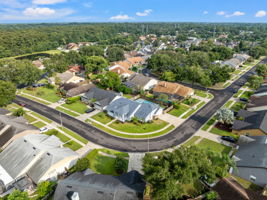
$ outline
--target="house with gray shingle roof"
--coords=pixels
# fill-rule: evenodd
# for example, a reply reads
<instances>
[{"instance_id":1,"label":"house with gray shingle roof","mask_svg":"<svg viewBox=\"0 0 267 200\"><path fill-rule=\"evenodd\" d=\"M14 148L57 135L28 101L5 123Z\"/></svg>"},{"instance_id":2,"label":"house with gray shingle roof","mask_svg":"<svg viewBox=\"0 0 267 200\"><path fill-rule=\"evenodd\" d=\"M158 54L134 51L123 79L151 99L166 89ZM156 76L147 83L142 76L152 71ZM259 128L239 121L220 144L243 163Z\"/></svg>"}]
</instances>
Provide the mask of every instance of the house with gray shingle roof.
<instances>
[{"instance_id":1,"label":"house with gray shingle roof","mask_svg":"<svg viewBox=\"0 0 267 200\"><path fill-rule=\"evenodd\" d=\"M233 132L240 135L263 135L267 134L267 111L250 112L245 110L240 110L237 115L237 120L234 121L232 128Z\"/></svg>"},{"instance_id":2,"label":"house with gray shingle roof","mask_svg":"<svg viewBox=\"0 0 267 200\"><path fill-rule=\"evenodd\" d=\"M117 119L122 122L129 121L131 121L133 117L135 117L141 121L146 122L151 121L155 118L154 117L159 115L162 114L163 110L160 106L151 102L149 103L141 103L122 97L120 98L115 100L108 105L106 109L108 115L112 117Z\"/></svg>"},{"instance_id":3,"label":"house with gray shingle roof","mask_svg":"<svg viewBox=\"0 0 267 200\"><path fill-rule=\"evenodd\" d=\"M91 172L84 171L86 172L77 172L71 175L65 179L59 181L54 195L54 200L72 200L76 199L81 200L137 200L142 200L146 184L142 176L136 171L132 171L124 174L120 176L116 176L97 174Z\"/></svg>"},{"instance_id":4,"label":"house with gray shingle roof","mask_svg":"<svg viewBox=\"0 0 267 200\"><path fill-rule=\"evenodd\" d=\"M246 105L246 109L249 111L267 111L267 94L263 96L258 96L254 95L250 97L249 103Z\"/></svg>"},{"instance_id":5,"label":"house with gray shingle roof","mask_svg":"<svg viewBox=\"0 0 267 200\"><path fill-rule=\"evenodd\" d=\"M139 74L135 73L137 74L132 74L127 80L124 84L128 87L134 90L151 90L158 82L157 80L150 77L147 77L141 74Z\"/></svg>"},{"instance_id":6,"label":"house with gray shingle roof","mask_svg":"<svg viewBox=\"0 0 267 200\"><path fill-rule=\"evenodd\" d=\"M63 173L75 164L78 158L78 154L70 149L63 147L64 143L60 141L60 139L54 136L50 136L43 134L30 134L23 137L19 138L15 140L4 149L0 154L0 178L6 186L11 183L16 179L26 175L36 184L47 179L56 180L58 175Z\"/></svg>"},{"instance_id":7,"label":"house with gray shingle roof","mask_svg":"<svg viewBox=\"0 0 267 200\"><path fill-rule=\"evenodd\" d=\"M234 159L236 163L237 170L234 170L234 174L242 178L252 182L263 187L267 184L267 136L241 136L238 141L239 147L237 152L234 157Z\"/></svg>"}]
</instances>

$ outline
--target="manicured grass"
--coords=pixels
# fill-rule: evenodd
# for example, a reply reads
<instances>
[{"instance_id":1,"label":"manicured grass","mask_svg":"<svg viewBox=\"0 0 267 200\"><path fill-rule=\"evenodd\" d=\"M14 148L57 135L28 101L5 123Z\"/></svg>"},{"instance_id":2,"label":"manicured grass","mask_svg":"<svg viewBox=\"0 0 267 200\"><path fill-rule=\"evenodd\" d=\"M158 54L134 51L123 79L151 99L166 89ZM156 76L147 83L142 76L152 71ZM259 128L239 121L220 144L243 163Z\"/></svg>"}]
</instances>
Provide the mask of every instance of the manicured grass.
<instances>
[{"instance_id":1,"label":"manicured grass","mask_svg":"<svg viewBox=\"0 0 267 200\"><path fill-rule=\"evenodd\" d=\"M190 107L186 105L180 104L178 109L175 108L170 111L169 114L170 114L177 117L181 116L181 115L187 111Z\"/></svg>"},{"instance_id":2,"label":"manicured grass","mask_svg":"<svg viewBox=\"0 0 267 200\"><path fill-rule=\"evenodd\" d=\"M210 127L211 126L215 123L216 119L212 118L201 128L201 129L205 131L207 131Z\"/></svg>"},{"instance_id":3,"label":"manicured grass","mask_svg":"<svg viewBox=\"0 0 267 200\"><path fill-rule=\"evenodd\" d=\"M151 123L139 123L139 122L136 124L132 122L127 122L123 123L118 121L116 121L109 125L112 128L119 131L130 133L147 133L156 131L161 129L168 125L168 123L164 121L160 120L155 120Z\"/></svg>"},{"instance_id":4,"label":"manicured grass","mask_svg":"<svg viewBox=\"0 0 267 200\"><path fill-rule=\"evenodd\" d=\"M183 103L187 105L192 106L193 106L199 102L201 101L198 99L193 98L190 98L183 100L182 104Z\"/></svg>"},{"instance_id":5,"label":"manicured grass","mask_svg":"<svg viewBox=\"0 0 267 200\"><path fill-rule=\"evenodd\" d=\"M203 91L199 90L195 90L195 95L199 96L200 97L206 98L207 97L207 93Z\"/></svg>"},{"instance_id":6,"label":"manicured grass","mask_svg":"<svg viewBox=\"0 0 267 200\"><path fill-rule=\"evenodd\" d=\"M214 96L213 95L209 93L208 95L208 99L212 99Z\"/></svg>"},{"instance_id":7,"label":"manicured grass","mask_svg":"<svg viewBox=\"0 0 267 200\"><path fill-rule=\"evenodd\" d=\"M87 140L76 133L64 127L57 127L69 135L83 143L86 144L88 143L88 140Z\"/></svg>"},{"instance_id":8,"label":"manicured grass","mask_svg":"<svg viewBox=\"0 0 267 200\"><path fill-rule=\"evenodd\" d=\"M45 105L48 105L51 104L46 102L33 97L25 94L22 94L18 95L32 100Z\"/></svg>"},{"instance_id":9,"label":"manicured grass","mask_svg":"<svg viewBox=\"0 0 267 200\"><path fill-rule=\"evenodd\" d=\"M57 109L55 110L58 110L67 114L74 117L80 116L79 115L75 113L65 109L59 106L55 108Z\"/></svg>"},{"instance_id":10,"label":"manicured grass","mask_svg":"<svg viewBox=\"0 0 267 200\"><path fill-rule=\"evenodd\" d=\"M230 106L233 102L234 101L230 100L222 107L229 108Z\"/></svg>"},{"instance_id":11,"label":"manicured grass","mask_svg":"<svg viewBox=\"0 0 267 200\"><path fill-rule=\"evenodd\" d=\"M143 135L139 134L140 135L134 134L135 135L122 134L115 131L113 131L97 123L92 122L89 120L87 120L88 123L107 133L118 137L127 138L138 139L147 138L151 138L160 136L165 134L169 132L175 128L173 125L170 126L162 131L152 134L147 135Z\"/></svg>"},{"instance_id":12,"label":"manicured grass","mask_svg":"<svg viewBox=\"0 0 267 200\"><path fill-rule=\"evenodd\" d=\"M115 163L115 158L110 157L101 155L98 152L101 150L94 149L86 156L89 160L90 165L89 167L95 172L100 174L113 175L118 175L116 172L114 165ZM128 160L125 161L128 163ZM124 170L127 171L127 169Z\"/></svg>"},{"instance_id":13,"label":"manicured grass","mask_svg":"<svg viewBox=\"0 0 267 200\"><path fill-rule=\"evenodd\" d=\"M214 134L220 135L223 136L229 136L233 137L237 139L238 137L239 136L235 134L224 130L219 129L215 127L213 127L210 132Z\"/></svg>"},{"instance_id":14,"label":"manicured grass","mask_svg":"<svg viewBox=\"0 0 267 200\"><path fill-rule=\"evenodd\" d=\"M235 98L239 97L239 95L245 91L242 90L240 90L235 94L232 96Z\"/></svg>"},{"instance_id":15,"label":"manicured grass","mask_svg":"<svg viewBox=\"0 0 267 200\"><path fill-rule=\"evenodd\" d=\"M185 115L181 118L186 119L191 116L191 115L197 111L203 106L205 105L205 102L201 102L200 105L199 103L196 109L193 109L185 114Z\"/></svg>"},{"instance_id":16,"label":"manicured grass","mask_svg":"<svg viewBox=\"0 0 267 200\"><path fill-rule=\"evenodd\" d=\"M196 146L202 149L205 149L220 153L225 154L229 154L231 150L231 147L226 146L216 142L209 140L205 138L203 138Z\"/></svg>"},{"instance_id":17,"label":"manicured grass","mask_svg":"<svg viewBox=\"0 0 267 200\"><path fill-rule=\"evenodd\" d=\"M250 95L253 95L253 92L251 91L246 91L239 97L242 98L248 99L252 96Z\"/></svg>"},{"instance_id":18,"label":"manicured grass","mask_svg":"<svg viewBox=\"0 0 267 200\"><path fill-rule=\"evenodd\" d=\"M101 151L108 154L116 156L129 157L129 154L125 152L121 152L109 149L98 149Z\"/></svg>"},{"instance_id":19,"label":"manicured grass","mask_svg":"<svg viewBox=\"0 0 267 200\"><path fill-rule=\"evenodd\" d=\"M230 109L236 112L238 112L240 110L245 108L245 103L240 102L236 102Z\"/></svg>"},{"instance_id":20,"label":"manicured grass","mask_svg":"<svg viewBox=\"0 0 267 200\"><path fill-rule=\"evenodd\" d=\"M182 146L187 147L193 145L194 145L194 143L201 137L199 136L195 136L193 137L182 145Z\"/></svg>"},{"instance_id":21,"label":"manicured grass","mask_svg":"<svg viewBox=\"0 0 267 200\"><path fill-rule=\"evenodd\" d=\"M86 105L83 103L79 101L75 102L71 104L65 104L61 105L61 106L69 109L79 113L82 114L84 114L87 109L88 109L87 105Z\"/></svg>"},{"instance_id":22,"label":"manicured grass","mask_svg":"<svg viewBox=\"0 0 267 200\"><path fill-rule=\"evenodd\" d=\"M223 88L226 88L230 86L231 84L231 82L227 82L229 83L225 83L223 86Z\"/></svg>"},{"instance_id":23,"label":"manicured grass","mask_svg":"<svg viewBox=\"0 0 267 200\"><path fill-rule=\"evenodd\" d=\"M238 69L234 71L233 74L238 74L242 71Z\"/></svg>"},{"instance_id":24,"label":"manicured grass","mask_svg":"<svg viewBox=\"0 0 267 200\"><path fill-rule=\"evenodd\" d=\"M24 114L23 117L30 123L35 122L33 121L37 121L37 119L27 114Z\"/></svg>"},{"instance_id":25,"label":"manicured grass","mask_svg":"<svg viewBox=\"0 0 267 200\"><path fill-rule=\"evenodd\" d=\"M83 148L81 147L83 146L78 143L74 141L70 141L68 142L62 146L72 149L74 151L79 150L77 149Z\"/></svg>"},{"instance_id":26,"label":"manicured grass","mask_svg":"<svg viewBox=\"0 0 267 200\"><path fill-rule=\"evenodd\" d=\"M123 94L124 97L129 99L133 98L133 96L129 94Z\"/></svg>"},{"instance_id":27,"label":"manicured grass","mask_svg":"<svg viewBox=\"0 0 267 200\"><path fill-rule=\"evenodd\" d=\"M263 188L251 182L241 178L242 177L234 176L233 176L239 184L243 186L245 189L249 189L255 191L261 192L263 189Z\"/></svg>"},{"instance_id":28,"label":"manicured grass","mask_svg":"<svg viewBox=\"0 0 267 200\"><path fill-rule=\"evenodd\" d=\"M106 124L112 121L114 119L112 118L105 113L103 112L101 112L91 117L93 119L104 124Z\"/></svg>"},{"instance_id":29,"label":"manicured grass","mask_svg":"<svg viewBox=\"0 0 267 200\"><path fill-rule=\"evenodd\" d=\"M55 93L57 92L56 89L50 89L43 87L38 87L40 88L35 88L33 91L25 89L21 90L25 93L38 97L50 102L54 103L58 101L62 97L60 97Z\"/></svg>"},{"instance_id":30,"label":"manicured grass","mask_svg":"<svg viewBox=\"0 0 267 200\"><path fill-rule=\"evenodd\" d=\"M31 113L31 114L40 119L48 123L52 123L52 120L49 119L41 115L34 112Z\"/></svg>"},{"instance_id":31,"label":"manicured grass","mask_svg":"<svg viewBox=\"0 0 267 200\"><path fill-rule=\"evenodd\" d=\"M41 128L46 126L46 124L40 121L37 122L33 124L32 125L38 128Z\"/></svg>"}]
</instances>

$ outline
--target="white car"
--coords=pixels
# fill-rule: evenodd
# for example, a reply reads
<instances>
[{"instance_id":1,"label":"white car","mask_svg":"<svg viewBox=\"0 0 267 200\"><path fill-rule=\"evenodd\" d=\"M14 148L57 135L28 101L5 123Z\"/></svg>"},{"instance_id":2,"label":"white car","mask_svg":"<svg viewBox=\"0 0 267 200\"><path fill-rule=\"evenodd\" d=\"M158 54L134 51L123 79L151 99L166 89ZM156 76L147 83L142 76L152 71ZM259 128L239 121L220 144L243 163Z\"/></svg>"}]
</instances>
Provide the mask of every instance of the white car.
<instances>
[{"instance_id":1,"label":"white car","mask_svg":"<svg viewBox=\"0 0 267 200\"><path fill-rule=\"evenodd\" d=\"M47 127L44 127L39 129L41 133L43 133L49 130L48 129Z\"/></svg>"}]
</instances>

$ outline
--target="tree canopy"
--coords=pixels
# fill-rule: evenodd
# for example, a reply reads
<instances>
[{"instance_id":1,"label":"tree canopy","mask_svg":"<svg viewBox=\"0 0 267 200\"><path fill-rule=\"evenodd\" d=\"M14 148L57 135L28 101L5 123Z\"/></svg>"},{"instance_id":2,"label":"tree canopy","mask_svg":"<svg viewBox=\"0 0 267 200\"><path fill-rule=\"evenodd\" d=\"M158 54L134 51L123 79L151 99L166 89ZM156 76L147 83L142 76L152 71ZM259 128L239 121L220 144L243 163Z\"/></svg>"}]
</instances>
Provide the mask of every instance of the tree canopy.
<instances>
[{"instance_id":1,"label":"tree canopy","mask_svg":"<svg viewBox=\"0 0 267 200\"><path fill-rule=\"evenodd\" d=\"M4 81L0 80L0 107L6 106L7 105L14 99L15 99L16 88L14 84L8 81Z\"/></svg>"}]
</instances>

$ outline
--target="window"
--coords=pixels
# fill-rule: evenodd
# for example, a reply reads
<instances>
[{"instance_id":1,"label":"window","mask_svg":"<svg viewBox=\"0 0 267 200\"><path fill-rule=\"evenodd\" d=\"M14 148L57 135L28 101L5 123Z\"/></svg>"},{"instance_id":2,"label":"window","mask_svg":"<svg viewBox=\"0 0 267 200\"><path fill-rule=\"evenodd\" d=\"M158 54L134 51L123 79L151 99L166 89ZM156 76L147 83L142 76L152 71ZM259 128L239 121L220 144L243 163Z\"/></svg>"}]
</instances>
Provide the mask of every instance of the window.
<instances>
[{"instance_id":1,"label":"window","mask_svg":"<svg viewBox=\"0 0 267 200\"><path fill-rule=\"evenodd\" d=\"M256 181L256 177L252 175L250 175L250 180L252 181Z\"/></svg>"}]
</instances>

